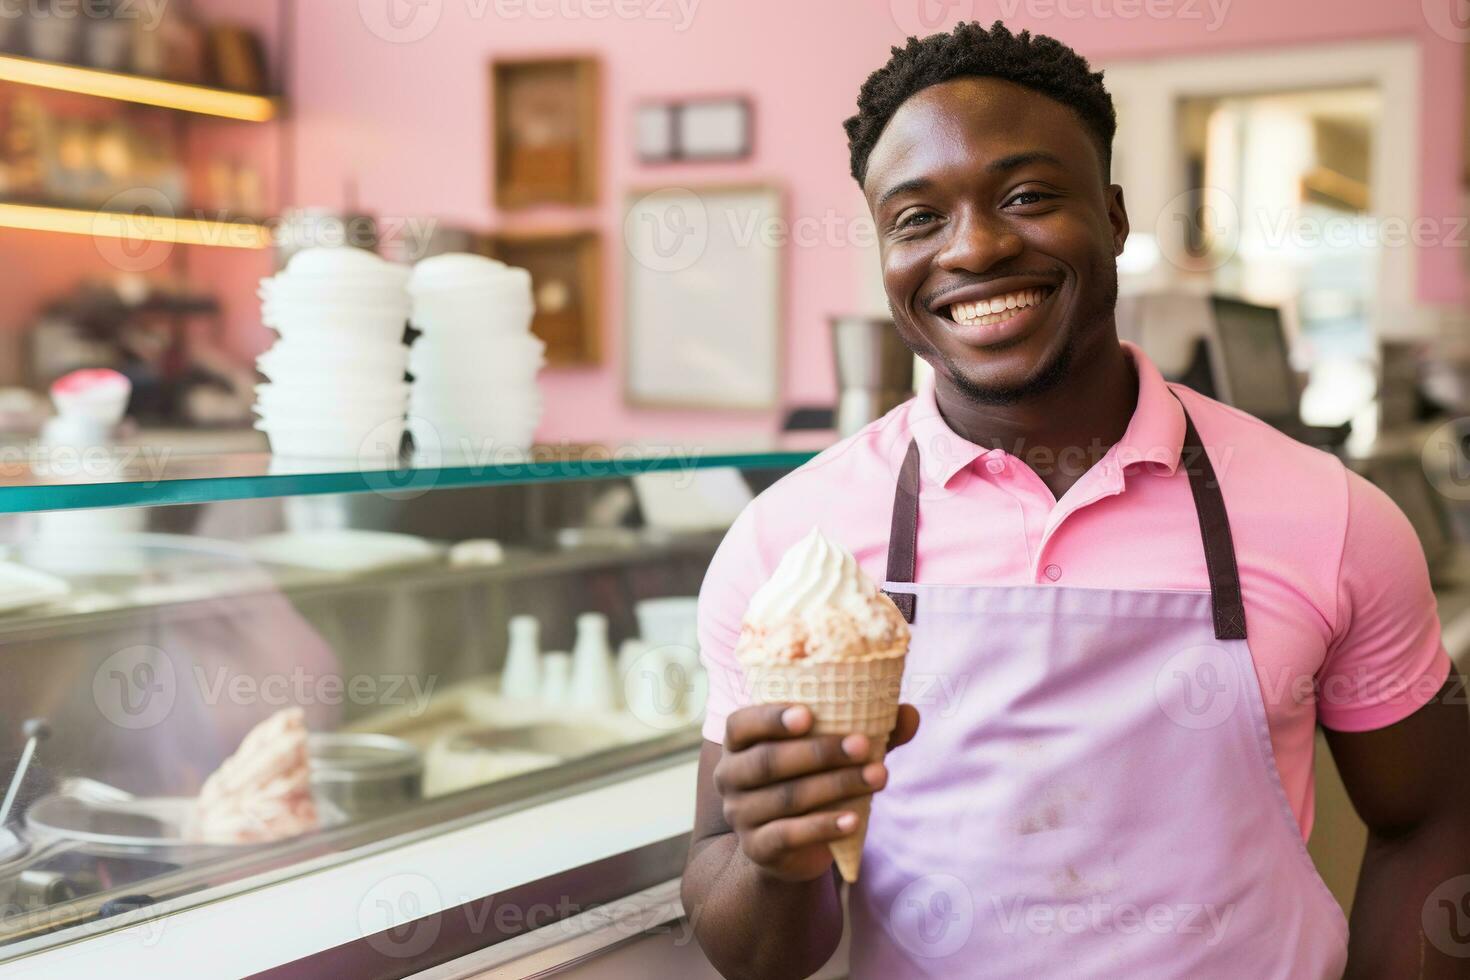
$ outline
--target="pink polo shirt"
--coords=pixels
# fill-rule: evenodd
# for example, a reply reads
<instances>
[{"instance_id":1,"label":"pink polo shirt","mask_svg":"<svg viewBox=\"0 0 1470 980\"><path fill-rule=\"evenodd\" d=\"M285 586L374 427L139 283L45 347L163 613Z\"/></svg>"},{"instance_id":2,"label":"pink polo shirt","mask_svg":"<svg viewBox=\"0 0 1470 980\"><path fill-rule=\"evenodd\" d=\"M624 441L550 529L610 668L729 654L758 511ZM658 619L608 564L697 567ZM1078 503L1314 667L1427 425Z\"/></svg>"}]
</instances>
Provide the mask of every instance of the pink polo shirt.
<instances>
[{"instance_id":1,"label":"pink polo shirt","mask_svg":"<svg viewBox=\"0 0 1470 980\"><path fill-rule=\"evenodd\" d=\"M1236 547L1251 651L1266 707L1277 767L1305 838L1314 818L1312 772L1315 724L1342 731L1364 731L1391 725L1416 711L1441 687L1449 672L1426 565L1412 527L1389 498L1329 454L1304 446L1254 418L1181 386L1169 386L1140 349L1124 344L1138 368L1140 395L1127 431L1058 501L1025 462L1027 447L988 451L957 436L938 415L932 387L782 479L746 508L726 536L706 575L699 603L699 639L711 682L704 736L721 743L727 715L743 703L741 676L733 651L748 598L769 576L785 550L815 526L850 550L870 577L883 582L895 479L910 439L917 438L923 459L916 581L927 584L1072 586L1121 590L1209 589L1197 519L1185 473L1178 468L1185 422L1172 388L1187 405L1220 479Z\"/></svg>"}]
</instances>

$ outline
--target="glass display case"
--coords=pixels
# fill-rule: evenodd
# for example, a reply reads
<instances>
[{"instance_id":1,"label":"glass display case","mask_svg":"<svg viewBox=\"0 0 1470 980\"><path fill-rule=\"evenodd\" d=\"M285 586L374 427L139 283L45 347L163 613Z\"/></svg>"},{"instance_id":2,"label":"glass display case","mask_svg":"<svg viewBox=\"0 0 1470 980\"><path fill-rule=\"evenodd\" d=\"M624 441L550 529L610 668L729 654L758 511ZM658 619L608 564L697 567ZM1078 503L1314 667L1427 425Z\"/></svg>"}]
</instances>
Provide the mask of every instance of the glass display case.
<instances>
[{"instance_id":1,"label":"glass display case","mask_svg":"<svg viewBox=\"0 0 1470 980\"><path fill-rule=\"evenodd\" d=\"M704 688L694 634L694 596L723 531L744 500L813 455L808 449L775 448L756 452L564 452L478 466L288 466L267 456L148 458L111 453L91 460L11 460L0 472L0 670L0 750L7 792L0 836L0 963L24 961L160 918L240 899L271 885L335 871L408 845L425 849L494 820L694 759ZM497 890L619 858L618 841L598 838L613 823L641 819L590 805L546 819L538 848L555 862L511 874L523 845L475 844L475 861L501 869ZM605 902L625 884L598 879L592 890ZM662 861L682 861L682 849L664 842ZM450 905L479 896L446 895Z\"/></svg>"}]
</instances>

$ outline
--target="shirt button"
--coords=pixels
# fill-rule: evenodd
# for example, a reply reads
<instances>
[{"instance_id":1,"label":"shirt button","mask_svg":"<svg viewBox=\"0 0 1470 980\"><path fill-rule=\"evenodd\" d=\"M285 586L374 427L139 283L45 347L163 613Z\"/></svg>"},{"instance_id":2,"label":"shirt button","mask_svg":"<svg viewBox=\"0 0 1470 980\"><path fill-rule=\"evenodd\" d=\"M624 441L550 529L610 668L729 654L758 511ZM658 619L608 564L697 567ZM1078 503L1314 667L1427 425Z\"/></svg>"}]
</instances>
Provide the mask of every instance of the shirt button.
<instances>
[{"instance_id":1,"label":"shirt button","mask_svg":"<svg viewBox=\"0 0 1470 980\"><path fill-rule=\"evenodd\" d=\"M1005 462L998 458L992 458L986 461L986 468L989 473L998 475L1004 472L1006 468Z\"/></svg>"},{"instance_id":2,"label":"shirt button","mask_svg":"<svg viewBox=\"0 0 1470 980\"><path fill-rule=\"evenodd\" d=\"M1054 582L1060 579L1063 570L1057 564L1050 564L1044 568L1044 574L1046 578Z\"/></svg>"}]
</instances>

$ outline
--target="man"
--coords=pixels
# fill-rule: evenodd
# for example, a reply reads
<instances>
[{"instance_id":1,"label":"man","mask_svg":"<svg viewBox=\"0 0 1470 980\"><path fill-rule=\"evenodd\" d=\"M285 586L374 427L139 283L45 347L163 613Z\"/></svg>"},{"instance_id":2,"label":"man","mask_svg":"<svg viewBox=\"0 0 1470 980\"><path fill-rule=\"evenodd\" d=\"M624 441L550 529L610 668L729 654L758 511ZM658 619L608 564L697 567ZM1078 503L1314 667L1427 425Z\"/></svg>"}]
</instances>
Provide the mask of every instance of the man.
<instances>
[{"instance_id":1,"label":"man","mask_svg":"<svg viewBox=\"0 0 1470 980\"><path fill-rule=\"evenodd\" d=\"M934 368L934 386L761 494L729 531L701 593L701 643L712 683L684 899L703 948L725 976L768 979L811 975L838 946L844 915L827 845L856 825L841 803L874 793L862 874L849 896L852 977L1466 977L1470 944L1462 933L1470 869L1470 800L1465 773L1470 727L1441 642L1427 571L1409 524L1386 497L1328 455L1293 442L1256 420L1164 380L1145 356L1115 336L1116 260L1129 232L1122 188L1108 182L1115 113L1100 76L1063 44L994 24L911 41L864 84L848 132L853 168L877 223L886 291L901 338ZM902 709L886 763L868 763L865 737L813 737L811 711L801 706L747 706L733 652L745 606L783 553L814 526L847 547L902 608L913 630ZM1369 835L1350 930L1304 851L1313 816L1312 752L1318 722Z\"/></svg>"}]
</instances>

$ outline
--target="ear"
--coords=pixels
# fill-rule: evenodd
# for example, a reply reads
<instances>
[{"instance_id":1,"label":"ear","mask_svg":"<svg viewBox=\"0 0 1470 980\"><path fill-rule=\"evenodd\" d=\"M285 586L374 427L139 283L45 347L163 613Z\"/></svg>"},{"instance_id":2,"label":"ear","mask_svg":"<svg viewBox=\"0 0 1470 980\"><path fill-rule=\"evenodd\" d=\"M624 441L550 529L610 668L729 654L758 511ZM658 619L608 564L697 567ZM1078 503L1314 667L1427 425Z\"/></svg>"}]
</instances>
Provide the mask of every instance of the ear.
<instances>
[{"instance_id":1,"label":"ear","mask_svg":"<svg viewBox=\"0 0 1470 980\"><path fill-rule=\"evenodd\" d=\"M1114 250L1115 257L1122 254L1130 231L1123 190L1120 185L1113 184L1108 187L1106 193L1107 197L1109 221L1112 229Z\"/></svg>"}]
</instances>

